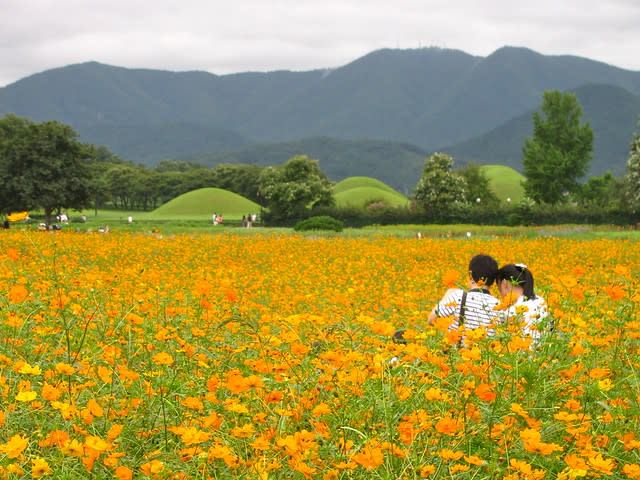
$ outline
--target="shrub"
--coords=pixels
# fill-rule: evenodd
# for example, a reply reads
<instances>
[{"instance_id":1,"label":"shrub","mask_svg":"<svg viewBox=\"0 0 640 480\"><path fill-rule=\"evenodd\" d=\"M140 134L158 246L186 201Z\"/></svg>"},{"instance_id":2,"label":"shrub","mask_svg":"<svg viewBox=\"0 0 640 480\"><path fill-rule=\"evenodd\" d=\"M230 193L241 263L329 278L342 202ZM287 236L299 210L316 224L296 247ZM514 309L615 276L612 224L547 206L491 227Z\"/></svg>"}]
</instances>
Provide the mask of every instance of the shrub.
<instances>
[{"instance_id":1,"label":"shrub","mask_svg":"<svg viewBox=\"0 0 640 480\"><path fill-rule=\"evenodd\" d=\"M343 231L343 222L329 216L314 216L299 222L295 225L294 230L299 231L322 230L327 230L339 232Z\"/></svg>"}]
</instances>

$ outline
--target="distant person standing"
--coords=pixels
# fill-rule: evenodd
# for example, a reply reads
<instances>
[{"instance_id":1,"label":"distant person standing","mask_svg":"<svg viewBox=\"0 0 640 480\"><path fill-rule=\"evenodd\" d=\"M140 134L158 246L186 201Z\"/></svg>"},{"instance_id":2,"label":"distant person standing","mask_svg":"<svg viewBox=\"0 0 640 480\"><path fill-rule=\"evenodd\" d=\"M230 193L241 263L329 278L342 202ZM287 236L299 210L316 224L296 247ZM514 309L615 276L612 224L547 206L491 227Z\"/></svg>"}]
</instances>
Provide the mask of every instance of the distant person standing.
<instances>
[{"instance_id":1,"label":"distant person standing","mask_svg":"<svg viewBox=\"0 0 640 480\"><path fill-rule=\"evenodd\" d=\"M213 213L212 216L212 222L213 226L216 226L218 223L218 217L216 213Z\"/></svg>"}]
</instances>

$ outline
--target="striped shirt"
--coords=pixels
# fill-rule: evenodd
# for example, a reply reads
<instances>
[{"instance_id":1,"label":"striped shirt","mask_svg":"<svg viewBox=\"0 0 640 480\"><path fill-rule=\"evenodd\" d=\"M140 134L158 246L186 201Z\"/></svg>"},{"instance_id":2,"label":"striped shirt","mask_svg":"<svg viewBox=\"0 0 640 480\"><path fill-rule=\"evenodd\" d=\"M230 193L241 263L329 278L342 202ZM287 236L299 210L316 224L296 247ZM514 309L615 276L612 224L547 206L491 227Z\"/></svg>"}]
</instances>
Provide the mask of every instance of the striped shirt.
<instances>
[{"instance_id":1,"label":"striped shirt","mask_svg":"<svg viewBox=\"0 0 640 480\"><path fill-rule=\"evenodd\" d=\"M464 319L463 326L467 329L476 329L481 327L485 327L493 323L498 315L493 308L500 303L498 299L485 290L481 289L468 290L465 305ZM450 289L438 304L436 310L436 314L440 317L452 317L452 322L449 329L458 329L460 309L463 293L463 289ZM489 330L488 333L493 335L493 330Z\"/></svg>"}]
</instances>

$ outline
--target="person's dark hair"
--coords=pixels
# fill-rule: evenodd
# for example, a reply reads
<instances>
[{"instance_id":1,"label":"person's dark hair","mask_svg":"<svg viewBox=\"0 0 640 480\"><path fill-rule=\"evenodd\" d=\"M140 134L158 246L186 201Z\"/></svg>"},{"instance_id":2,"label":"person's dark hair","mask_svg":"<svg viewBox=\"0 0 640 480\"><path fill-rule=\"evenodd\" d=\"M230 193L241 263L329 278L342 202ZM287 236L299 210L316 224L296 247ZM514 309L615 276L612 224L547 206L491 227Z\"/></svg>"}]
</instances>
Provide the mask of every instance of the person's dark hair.
<instances>
[{"instance_id":1,"label":"person's dark hair","mask_svg":"<svg viewBox=\"0 0 640 480\"><path fill-rule=\"evenodd\" d=\"M519 264L508 264L501 267L498 271L496 278L498 282L505 280L509 281L513 285L517 285L523 288L523 295L529 299L535 299L536 297L534 290L534 281L532 273L525 265Z\"/></svg>"},{"instance_id":2,"label":"person's dark hair","mask_svg":"<svg viewBox=\"0 0 640 480\"><path fill-rule=\"evenodd\" d=\"M481 281L488 287L494 283L498 269L498 265L495 259L489 255L479 254L472 258L469 264L469 271L473 280L477 283Z\"/></svg>"}]
</instances>

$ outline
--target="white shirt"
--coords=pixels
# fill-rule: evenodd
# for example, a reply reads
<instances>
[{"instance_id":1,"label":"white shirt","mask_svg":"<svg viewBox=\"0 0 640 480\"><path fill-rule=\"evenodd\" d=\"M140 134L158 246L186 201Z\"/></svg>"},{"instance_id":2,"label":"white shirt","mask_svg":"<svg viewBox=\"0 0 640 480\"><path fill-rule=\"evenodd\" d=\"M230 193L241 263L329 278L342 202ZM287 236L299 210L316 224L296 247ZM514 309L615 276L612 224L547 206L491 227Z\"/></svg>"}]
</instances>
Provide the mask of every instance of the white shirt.
<instances>
[{"instance_id":1,"label":"white shirt","mask_svg":"<svg viewBox=\"0 0 640 480\"><path fill-rule=\"evenodd\" d=\"M467 329L476 329L482 327L486 327L494 322L494 319L499 316L493 308L499 304L499 300L484 290L480 289L468 290L465 304L464 321L463 326ZM458 329L460 309L463 293L463 289L449 289L436 307L436 314L440 317L451 316L452 318L450 329ZM492 329L489 333L493 333Z\"/></svg>"},{"instance_id":2,"label":"white shirt","mask_svg":"<svg viewBox=\"0 0 640 480\"><path fill-rule=\"evenodd\" d=\"M548 312L546 303L542 297L538 296L533 299L526 299L521 295L513 305L509 307L506 311L502 312L503 320L517 321L525 324L522 330L524 335L530 335L535 341L541 336L542 332L533 326L548 316Z\"/></svg>"}]
</instances>

